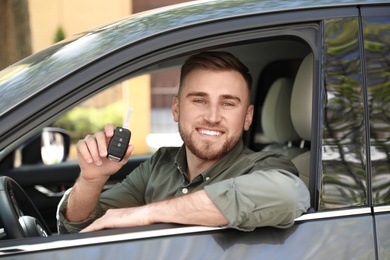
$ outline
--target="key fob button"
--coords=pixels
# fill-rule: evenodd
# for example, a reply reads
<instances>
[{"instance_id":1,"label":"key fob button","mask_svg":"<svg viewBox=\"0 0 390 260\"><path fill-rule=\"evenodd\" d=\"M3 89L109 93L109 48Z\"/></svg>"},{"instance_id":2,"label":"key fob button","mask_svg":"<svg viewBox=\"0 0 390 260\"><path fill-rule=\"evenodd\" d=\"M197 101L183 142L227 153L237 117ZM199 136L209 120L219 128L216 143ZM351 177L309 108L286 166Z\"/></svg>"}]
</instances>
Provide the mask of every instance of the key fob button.
<instances>
[{"instance_id":1,"label":"key fob button","mask_svg":"<svg viewBox=\"0 0 390 260\"><path fill-rule=\"evenodd\" d=\"M114 132L114 135L110 140L108 147L108 153L107 158L108 158L113 161L118 162L122 160L125 154L131 137L131 131L125 128L117 127Z\"/></svg>"}]
</instances>

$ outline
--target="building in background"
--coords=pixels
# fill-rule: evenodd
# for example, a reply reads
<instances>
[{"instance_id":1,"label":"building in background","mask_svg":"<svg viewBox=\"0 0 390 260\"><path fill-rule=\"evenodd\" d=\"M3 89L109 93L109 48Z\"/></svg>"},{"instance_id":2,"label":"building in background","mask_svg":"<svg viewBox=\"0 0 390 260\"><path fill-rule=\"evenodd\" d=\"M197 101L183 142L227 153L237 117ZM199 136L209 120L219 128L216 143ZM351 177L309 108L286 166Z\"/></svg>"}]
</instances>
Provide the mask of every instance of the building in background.
<instances>
[{"instance_id":1,"label":"building in background","mask_svg":"<svg viewBox=\"0 0 390 260\"><path fill-rule=\"evenodd\" d=\"M143 12L144 11L161 7L170 5L192 1L193 0L133 0L132 3L132 9L133 13Z\"/></svg>"},{"instance_id":2,"label":"building in background","mask_svg":"<svg viewBox=\"0 0 390 260\"><path fill-rule=\"evenodd\" d=\"M53 44L57 30L62 27L66 37L73 35L82 31L97 27L113 21L119 19L126 17L132 14L160 7L185 2L189 2L190 0L99 0L29 0L30 23L32 34L32 42L33 52L36 52Z\"/></svg>"},{"instance_id":3,"label":"building in background","mask_svg":"<svg viewBox=\"0 0 390 260\"><path fill-rule=\"evenodd\" d=\"M32 44L33 52L36 52L53 44L57 30L61 27L64 32L66 38L77 33L105 24L132 14L132 0L114 0L116 1L107 0L29 0L30 24L32 35Z\"/></svg>"},{"instance_id":4,"label":"building in background","mask_svg":"<svg viewBox=\"0 0 390 260\"><path fill-rule=\"evenodd\" d=\"M119 103L122 113L125 118L126 111L129 106L135 108L131 119L132 143L136 148L134 154L143 154L153 152L158 146L176 144L178 138L176 125L173 121L171 111L172 100L177 91L179 82L179 70L156 73L151 75L143 75L139 77L121 82L81 104L81 109L92 110L102 111ZM122 19L132 14L177 3L190 2L188 0L84 0L29 0L30 21L33 52L37 52L55 43L59 30L65 38L90 29L101 27L116 20ZM148 104L136 102L139 100L150 100ZM140 84L150 86L138 88ZM71 156L75 157L75 152L71 152ZM97 121L92 119L90 125ZM85 119L77 119L85 123ZM100 122L104 124L113 122ZM164 140L168 143L160 143Z\"/></svg>"}]
</instances>

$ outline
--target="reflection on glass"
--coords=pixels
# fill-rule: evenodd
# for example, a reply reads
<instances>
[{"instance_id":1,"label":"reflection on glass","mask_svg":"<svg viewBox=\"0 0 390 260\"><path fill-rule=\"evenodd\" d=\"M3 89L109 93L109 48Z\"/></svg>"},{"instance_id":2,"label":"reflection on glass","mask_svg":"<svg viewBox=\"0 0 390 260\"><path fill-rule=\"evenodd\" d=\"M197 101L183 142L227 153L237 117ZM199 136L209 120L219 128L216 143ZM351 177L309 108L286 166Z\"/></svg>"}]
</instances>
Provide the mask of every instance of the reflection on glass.
<instances>
[{"instance_id":1,"label":"reflection on glass","mask_svg":"<svg viewBox=\"0 0 390 260\"><path fill-rule=\"evenodd\" d=\"M371 168L372 174L373 200L375 205L386 204L390 204L390 17L366 17L363 21L364 43L366 59L367 81L368 99L369 103L371 155Z\"/></svg>"},{"instance_id":2,"label":"reflection on glass","mask_svg":"<svg viewBox=\"0 0 390 260\"><path fill-rule=\"evenodd\" d=\"M326 20L324 29L325 39L324 45L325 49L324 63L325 73L325 87L323 125L322 178L322 186L319 209L327 209L347 207L367 204L367 197L366 150L364 138L365 134L363 97L358 36L358 23L356 18L338 18Z\"/></svg>"}]
</instances>

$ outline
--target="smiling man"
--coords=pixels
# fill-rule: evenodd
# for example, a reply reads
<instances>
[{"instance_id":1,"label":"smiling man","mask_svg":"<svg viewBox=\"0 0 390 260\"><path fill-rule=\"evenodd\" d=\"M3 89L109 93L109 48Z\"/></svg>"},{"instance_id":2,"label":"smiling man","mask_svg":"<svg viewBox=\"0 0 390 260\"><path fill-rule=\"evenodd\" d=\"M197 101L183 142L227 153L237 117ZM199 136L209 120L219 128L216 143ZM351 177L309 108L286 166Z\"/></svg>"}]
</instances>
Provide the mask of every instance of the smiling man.
<instances>
[{"instance_id":1,"label":"smiling man","mask_svg":"<svg viewBox=\"0 0 390 260\"><path fill-rule=\"evenodd\" d=\"M254 106L250 104L251 77L246 67L231 54L224 52L205 52L190 57L182 67L179 94L174 98L172 109L174 120L178 122L180 134L184 142L183 147L167 147L159 149L151 158L139 166L120 183L105 192L101 192L110 175L115 174L126 162L135 147L129 145L125 158L118 164L107 159L107 144L113 134L114 126L107 125L104 131L88 136L77 144L78 156L81 172L73 188L67 191L58 208L58 227L60 233L93 231L108 228L115 228L148 225L155 223L175 223L212 226L226 226L242 230L252 230L257 227L270 226L285 228L292 226L295 219L309 208L309 193L305 185L297 176L297 171L292 162L283 156L267 152L256 153L245 147L241 139L243 132L248 130L252 122Z\"/></svg>"}]
</instances>

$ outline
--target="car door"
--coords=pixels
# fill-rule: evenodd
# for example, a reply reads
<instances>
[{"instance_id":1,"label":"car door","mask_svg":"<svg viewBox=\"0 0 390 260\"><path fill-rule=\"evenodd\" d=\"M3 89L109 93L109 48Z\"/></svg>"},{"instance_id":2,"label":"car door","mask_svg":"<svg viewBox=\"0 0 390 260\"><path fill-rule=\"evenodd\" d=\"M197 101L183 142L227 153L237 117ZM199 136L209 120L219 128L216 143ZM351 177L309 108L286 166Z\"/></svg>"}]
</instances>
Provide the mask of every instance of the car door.
<instances>
[{"instance_id":1,"label":"car door","mask_svg":"<svg viewBox=\"0 0 390 260\"><path fill-rule=\"evenodd\" d=\"M87 97L120 81L143 74L180 65L189 54L204 50L228 50L243 59L254 74L254 82L259 82L268 64L284 60L292 60L300 65L308 55L312 55L312 61L303 75L304 79L310 78L305 94L297 97L309 105L304 119L308 124L309 137L302 136L310 145L309 157L304 158L303 165L310 168L308 186L311 196L311 209L296 221L296 225L289 229L258 228L252 233L245 233L234 230L209 232L206 228L195 235L187 234L179 236L169 235L153 238L109 244L111 237L99 242L92 241L89 248L102 257L108 256L114 247L117 256L127 256L132 249L135 256L152 243L154 249L146 253L168 258L177 248L192 247L193 256L204 256L199 248L207 241L208 251L219 257L237 255L237 258L247 259L253 256L267 258L270 254L276 258L310 259L315 258L357 258L376 259L374 221L371 210L369 179L365 157L368 153L366 132L367 118L361 112L365 110L361 61L362 49L360 20L358 6L335 8L313 9L236 17L230 19L206 22L196 26L190 26L162 34L121 49L69 76L53 87L59 97L60 90L67 87L72 89L63 99L55 99L49 108L36 118L38 123L54 113L60 114L63 107L68 109ZM57 173L52 183L62 185L58 178L68 186L78 175L77 163L61 163L47 168L45 182ZM24 170L18 169L3 173L20 181L25 187L42 185L43 180L37 181L36 177L43 172L36 165ZM76 248L79 236L73 236L68 249L60 248L55 253L65 250L71 258L72 252L82 254L83 247ZM247 145L254 148L256 128L243 137ZM32 173L36 169L36 175L29 176L28 184L24 183L22 177ZM261 86L255 86L252 93L256 95ZM261 101L255 109L261 111ZM67 176L72 171L72 177ZM165 243L160 243L163 238Z\"/></svg>"},{"instance_id":2,"label":"car door","mask_svg":"<svg viewBox=\"0 0 390 260\"><path fill-rule=\"evenodd\" d=\"M390 258L390 239L389 235L390 225L389 217L390 189L390 158L389 141L390 109L389 104L390 100L389 77L390 67L389 58L390 40L388 36L390 25L389 5L375 8L362 8L362 25L364 33L365 68L366 72L368 110L370 121L370 150L372 185L372 197L375 215L375 220L378 244L378 254L382 260Z\"/></svg>"},{"instance_id":3,"label":"car door","mask_svg":"<svg viewBox=\"0 0 390 260\"><path fill-rule=\"evenodd\" d=\"M52 233L57 233L56 220L56 212L57 206L67 188L72 187L78 176L80 171L77 161L73 160L52 165L46 165L41 163L24 165L17 168L2 171L1 175L9 176L13 179L23 188L37 208L40 213L47 223ZM106 187L107 188L120 181L129 173L141 163L151 156L146 154L144 155L136 155L129 159L129 162L115 175L111 177ZM30 152L39 153L40 150Z\"/></svg>"}]
</instances>

